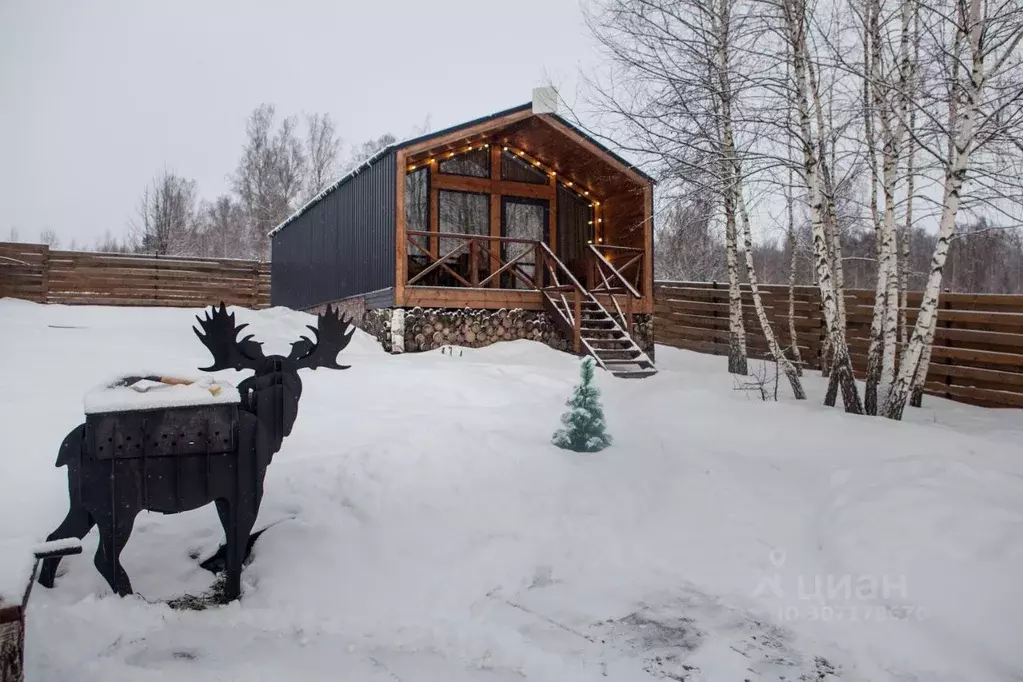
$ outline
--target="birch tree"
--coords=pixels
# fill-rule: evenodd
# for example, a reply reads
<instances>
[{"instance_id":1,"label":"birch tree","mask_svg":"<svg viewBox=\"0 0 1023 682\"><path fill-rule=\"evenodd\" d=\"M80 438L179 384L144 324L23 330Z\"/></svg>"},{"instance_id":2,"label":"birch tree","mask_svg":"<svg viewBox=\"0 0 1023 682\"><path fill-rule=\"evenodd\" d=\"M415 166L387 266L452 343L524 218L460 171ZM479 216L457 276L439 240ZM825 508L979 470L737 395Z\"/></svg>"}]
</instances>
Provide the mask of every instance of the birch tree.
<instances>
[{"instance_id":1,"label":"birch tree","mask_svg":"<svg viewBox=\"0 0 1023 682\"><path fill-rule=\"evenodd\" d=\"M249 230L249 239L253 250L259 257L266 258L269 252L268 233L296 209L303 191L306 175L307 159L297 132L297 121L292 117L285 118L277 125L275 107L271 104L263 104L250 115L246 125L247 139L233 179L233 188L246 213Z\"/></svg>"},{"instance_id":2,"label":"birch tree","mask_svg":"<svg viewBox=\"0 0 1023 682\"><path fill-rule=\"evenodd\" d=\"M336 127L330 114L314 114L306 114L306 129L305 154L307 161L307 175L305 181L305 198L308 200L314 197L337 177L341 143L337 136Z\"/></svg>"},{"instance_id":3,"label":"birch tree","mask_svg":"<svg viewBox=\"0 0 1023 682\"><path fill-rule=\"evenodd\" d=\"M899 309L899 261L896 194L900 179L900 171L907 128L907 113L909 109L909 85L912 69L910 38L915 6L914 0L900 0L896 12L885 13L881 0L866 0L863 76L864 80L864 124L868 139L868 155L872 170L871 185L871 214L878 237L877 248L878 268L869 344L865 409L867 414L876 415L879 389L883 400L894 379ZM875 129L880 132L882 165L880 177L876 173ZM876 202L876 189L879 180L883 196L883 217L879 218ZM885 57L889 54L895 55L890 60Z\"/></svg>"},{"instance_id":4,"label":"birch tree","mask_svg":"<svg viewBox=\"0 0 1023 682\"><path fill-rule=\"evenodd\" d=\"M137 209L137 218L128 224L137 250L143 253L159 255L182 255L190 252L191 241L196 225L196 205L197 197L195 181L187 179L165 170L152 181L144 190Z\"/></svg>"},{"instance_id":5,"label":"birch tree","mask_svg":"<svg viewBox=\"0 0 1023 682\"><path fill-rule=\"evenodd\" d=\"M926 379L926 359L933 343L943 274L970 170L988 182L1001 180L1007 155L1020 152L1019 135L1023 118L1023 67L1019 48L1023 37L1023 5L1017 0L990 3L983 0L932 0L920 4L931 53L929 63L940 68L938 81L943 102L922 95L915 106L933 133L932 137L918 131L914 136L920 150L932 156L943 170L941 210L938 239L931 258L930 269L912 334L901 356L899 372L880 412L886 417L900 420L910 393ZM943 119L935 110L941 105L949 114ZM942 149L941 139L949 144Z\"/></svg>"},{"instance_id":6,"label":"birch tree","mask_svg":"<svg viewBox=\"0 0 1023 682\"><path fill-rule=\"evenodd\" d=\"M796 324L795 289L797 278L798 255L793 193L794 189L793 171L790 166L787 173L788 177L785 193L787 224L786 236L790 255L788 274L788 319L790 348L797 373L802 375L802 360L798 342L798 336Z\"/></svg>"},{"instance_id":7,"label":"birch tree","mask_svg":"<svg viewBox=\"0 0 1023 682\"><path fill-rule=\"evenodd\" d=\"M748 60L739 67L732 58L734 47L735 6L749 7L734 0L599 0L587 14L588 25L611 62L607 74L589 81L598 122L616 130L615 145L639 158L662 179L662 190L685 195L699 190L715 198L716 217L724 227L725 245L724 253L729 285L728 371L739 374L747 374L746 337L740 288L741 275L738 248L738 221L735 190L737 164L741 166L746 151L736 137L735 92L745 85L754 64Z\"/></svg>"},{"instance_id":8,"label":"birch tree","mask_svg":"<svg viewBox=\"0 0 1023 682\"><path fill-rule=\"evenodd\" d=\"M748 280L755 311L770 353L789 382L795 399L802 400L807 397L801 383L798 370L787 357L777 341L768 317L759 289L759 284L755 265L752 232L740 176L739 180L736 184L736 199L739 209L744 242L744 250Z\"/></svg>"},{"instance_id":9,"label":"birch tree","mask_svg":"<svg viewBox=\"0 0 1023 682\"><path fill-rule=\"evenodd\" d=\"M53 229L47 229L40 232L39 243L47 246L51 249L58 249L60 246L60 238Z\"/></svg>"},{"instance_id":10,"label":"birch tree","mask_svg":"<svg viewBox=\"0 0 1023 682\"><path fill-rule=\"evenodd\" d=\"M825 207L824 182L821 169L824 162L820 153L819 137L824 135L819 115L816 136L811 122L810 101L813 100L815 109L819 111L821 98L818 80L810 77L810 55L807 37L807 16L805 0L781 0L777 6L788 46L787 52L791 59L792 80L789 90L797 112L799 140L802 148L802 179L808 195L813 239L815 270L831 357L831 378L826 402L833 401L835 393L840 389L845 410L854 413L862 413L863 409L854 377L844 327L840 322L838 297L842 292L836 289L829 252L829 227L824 223L834 219L834 214Z\"/></svg>"}]
</instances>

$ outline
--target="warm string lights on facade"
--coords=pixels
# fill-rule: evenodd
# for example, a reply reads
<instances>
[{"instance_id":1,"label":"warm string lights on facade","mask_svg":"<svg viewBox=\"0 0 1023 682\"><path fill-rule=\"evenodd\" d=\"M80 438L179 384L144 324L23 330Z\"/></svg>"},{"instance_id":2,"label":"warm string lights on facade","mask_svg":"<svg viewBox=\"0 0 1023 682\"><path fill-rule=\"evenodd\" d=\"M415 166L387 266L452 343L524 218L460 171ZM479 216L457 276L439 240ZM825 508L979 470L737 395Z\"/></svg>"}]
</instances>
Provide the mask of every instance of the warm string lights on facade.
<instances>
[{"instance_id":1,"label":"warm string lights on facade","mask_svg":"<svg viewBox=\"0 0 1023 682\"><path fill-rule=\"evenodd\" d=\"M524 162L545 173L559 184L590 204L591 218L587 223L592 227L596 243L603 243L602 230L602 218L599 211L600 201L590 198L591 192L574 182L558 176L556 171L520 149L506 145L502 145L502 150L513 154ZM491 145L487 142L457 148L444 153L429 157L423 161L408 166L409 172L428 167L439 160L443 161L464 153L489 149ZM594 239L589 239L588 243L594 243Z\"/></svg>"}]
</instances>

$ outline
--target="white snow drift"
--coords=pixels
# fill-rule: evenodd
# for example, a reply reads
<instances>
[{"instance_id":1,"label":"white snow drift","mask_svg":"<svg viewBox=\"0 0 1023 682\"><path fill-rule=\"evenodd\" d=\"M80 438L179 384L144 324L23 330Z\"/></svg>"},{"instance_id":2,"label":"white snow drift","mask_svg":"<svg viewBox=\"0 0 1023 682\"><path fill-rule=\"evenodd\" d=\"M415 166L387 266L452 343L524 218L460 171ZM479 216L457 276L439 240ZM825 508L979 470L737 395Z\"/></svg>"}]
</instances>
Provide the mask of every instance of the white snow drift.
<instances>
[{"instance_id":1,"label":"white snow drift","mask_svg":"<svg viewBox=\"0 0 1023 682\"><path fill-rule=\"evenodd\" d=\"M171 610L166 599L208 591L214 578L196 564L221 541L213 508L172 516L142 513L122 559L139 595L116 598L92 565L96 534L84 538L85 554L65 559L54 590L35 589L28 615L28 680L240 680L476 681L679 680L1009 680L1023 671L1023 453L1021 412L984 410L931 399L901 424L820 407L821 381L808 378L809 402L762 403L734 390L723 359L658 347L659 375L639 382L598 375L613 446L593 456L559 450L548 442L578 373L576 359L523 340L452 356L436 353L387 356L369 338L358 334L344 354L350 371L303 371L304 390L294 431L269 469L260 525L281 520L262 536L244 573L241 602L196 612ZM66 511L66 472L52 466L63 436L82 419L82 393L105 378L148 366L186 377L209 360L190 329L195 310L42 306L4 299L0 304L0 434L0 587L20 583L29 551L55 527ZM311 318L274 308L237 314L269 351L285 352ZM216 376L236 385L245 375L228 371Z\"/></svg>"}]
</instances>

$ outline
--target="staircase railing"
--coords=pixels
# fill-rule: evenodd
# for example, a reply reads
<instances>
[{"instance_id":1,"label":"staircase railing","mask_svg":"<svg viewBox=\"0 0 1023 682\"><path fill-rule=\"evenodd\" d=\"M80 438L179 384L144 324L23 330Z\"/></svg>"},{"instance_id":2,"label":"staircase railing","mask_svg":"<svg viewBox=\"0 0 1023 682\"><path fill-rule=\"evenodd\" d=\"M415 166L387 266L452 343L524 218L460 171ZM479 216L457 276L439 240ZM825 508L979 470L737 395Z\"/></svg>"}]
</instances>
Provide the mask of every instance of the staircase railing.
<instances>
[{"instance_id":1,"label":"staircase railing","mask_svg":"<svg viewBox=\"0 0 1023 682\"><path fill-rule=\"evenodd\" d=\"M642 349L638 347L628 332L598 300L595 296L580 283L569 269L550 249L546 244L540 243L538 250L538 259L543 267L538 279L543 285L540 289L545 309L562 330L572 336L574 353L580 354L585 350L600 368L614 370L608 365L634 364L648 369L640 371L641 376L652 372L653 363ZM602 337L583 335L583 305L587 305L593 322L602 326L594 328L594 332L611 336L611 340L619 340L630 347L625 352L635 355L631 359L620 361L616 358L606 359L594 344L610 340ZM608 323L611 327L602 327Z\"/></svg>"},{"instance_id":2,"label":"staircase railing","mask_svg":"<svg viewBox=\"0 0 1023 682\"><path fill-rule=\"evenodd\" d=\"M541 289L545 307L554 319L562 322L566 332L571 333L573 350L576 354L581 353L584 345L590 350L582 338L582 306L585 299L592 299L591 295L578 281L568 268L551 250L547 244L540 242L539 251L547 277L550 283ZM564 303L564 309L559 308L553 301L556 296ZM571 293L572 301L571 306L565 292Z\"/></svg>"},{"instance_id":3,"label":"staircase railing","mask_svg":"<svg viewBox=\"0 0 1023 682\"><path fill-rule=\"evenodd\" d=\"M596 286L591 289L591 293L608 295L621 324L630 334L634 332L633 319L633 301L642 299L642 295L622 272L636 264L636 280L641 283L643 250L630 247L608 246L597 247L590 243L588 251L592 261L595 274L594 280L599 279ZM639 252L620 269L615 267L600 249L627 252ZM626 309L623 311L617 295L623 295Z\"/></svg>"}]
</instances>

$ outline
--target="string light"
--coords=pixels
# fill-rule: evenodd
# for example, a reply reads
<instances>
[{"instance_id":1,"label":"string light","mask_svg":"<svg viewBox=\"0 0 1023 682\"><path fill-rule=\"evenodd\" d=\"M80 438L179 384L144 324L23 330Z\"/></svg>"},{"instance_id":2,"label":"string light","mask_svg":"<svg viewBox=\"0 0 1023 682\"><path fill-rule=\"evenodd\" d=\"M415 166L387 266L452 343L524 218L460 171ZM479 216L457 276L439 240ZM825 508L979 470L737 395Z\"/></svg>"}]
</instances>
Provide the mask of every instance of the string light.
<instances>
[{"instance_id":1,"label":"string light","mask_svg":"<svg viewBox=\"0 0 1023 682\"><path fill-rule=\"evenodd\" d=\"M573 181L560 178L555 170L546 166L538 160L526 154L523 150L514 148L507 145L502 145L502 151L511 152L534 167L546 172L550 177L555 179L555 183L560 183L574 192L581 198L586 198L591 203L591 208L595 213L600 204L599 200L589 199L590 191L577 186ZM477 148L470 145L465 148L465 152L470 152L476 149L481 150L490 148L489 143L482 143ZM447 152L446 158L452 158L456 152ZM435 162L435 158L430 158L424 163L431 164ZM602 223L602 219L597 219L595 223ZM415 170L416 166L412 165L409 170Z\"/></svg>"}]
</instances>

